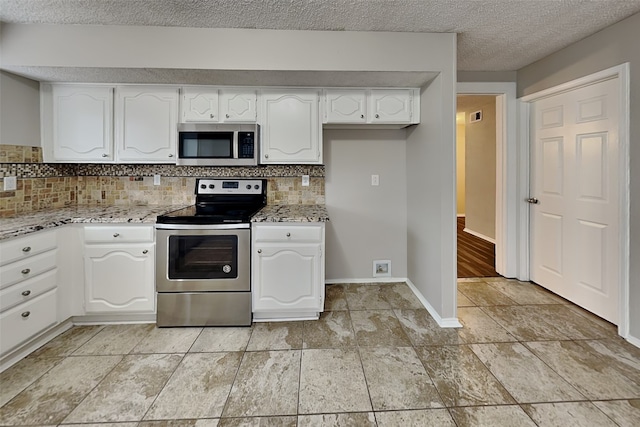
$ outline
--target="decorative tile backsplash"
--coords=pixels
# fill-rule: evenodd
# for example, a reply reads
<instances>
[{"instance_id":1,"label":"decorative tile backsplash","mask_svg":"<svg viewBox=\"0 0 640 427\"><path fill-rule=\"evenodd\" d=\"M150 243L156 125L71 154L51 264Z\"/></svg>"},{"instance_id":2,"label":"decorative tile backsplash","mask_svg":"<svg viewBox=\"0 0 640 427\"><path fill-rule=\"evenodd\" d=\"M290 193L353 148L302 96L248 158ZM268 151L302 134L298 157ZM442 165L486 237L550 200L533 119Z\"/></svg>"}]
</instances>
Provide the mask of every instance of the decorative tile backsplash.
<instances>
[{"instance_id":1,"label":"decorative tile backsplash","mask_svg":"<svg viewBox=\"0 0 640 427\"><path fill-rule=\"evenodd\" d=\"M30 178L17 180L17 189L14 191L0 191L0 217L6 217L38 210L59 208L71 206L77 204L77 177L52 177L50 178Z\"/></svg>"},{"instance_id":2,"label":"decorative tile backsplash","mask_svg":"<svg viewBox=\"0 0 640 427\"><path fill-rule=\"evenodd\" d=\"M13 145L0 144L0 163L42 163L43 160L41 147L37 147Z\"/></svg>"},{"instance_id":3,"label":"decorative tile backsplash","mask_svg":"<svg viewBox=\"0 0 640 427\"><path fill-rule=\"evenodd\" d=\"M268 204L325 204L324 180L325 166L307 165L273 165L254 167L207 167L164 165L72 164L42 163L41 147L29 147L0 145L0 178L7 176L17 176L17 190L3 192L0 182L0 218L38 210L65 207L73 205L147 205L192 204L195 198L194 193L196 177L259 177L268 179L267 194ZM310 175L310 184L307 188L301 185L301 175ZM156 173L161 175L161 185L153 186L153 177Z\"/></svg>"}]
</instances>

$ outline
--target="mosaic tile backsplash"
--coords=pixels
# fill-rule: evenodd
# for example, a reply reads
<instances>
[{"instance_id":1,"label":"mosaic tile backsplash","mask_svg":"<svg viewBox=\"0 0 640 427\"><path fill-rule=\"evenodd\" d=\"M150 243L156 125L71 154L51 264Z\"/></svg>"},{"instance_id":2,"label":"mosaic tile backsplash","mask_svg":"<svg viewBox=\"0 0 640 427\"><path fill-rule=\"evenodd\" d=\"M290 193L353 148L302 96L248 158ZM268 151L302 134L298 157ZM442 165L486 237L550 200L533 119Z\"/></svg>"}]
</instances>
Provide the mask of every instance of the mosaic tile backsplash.
<instances>
[{"instance_id":1,"label":"mosaic tile backsplash","mask_svg":"<svg viewBox=\"0 0 640 427\"><path fill-rule=\"evenodd\" d=\"M274 165L255 167L202 167L169 165L61 164L42 163L41 147L27 147L7 145L0 145L0 178L7 176L17 176L17 189L13 191L0 191L0 217L7 217L44 209L58 208L76 205L143 205L189 204L194 203L195 177L259 177L268 179L267 194L268 204L325 204L324 180L325 172L324 166L306 165ZM301 175L310 175L310 187L301 187ZM153 186L153 174L161 174L161 185Z\"/></svg>"}]
</instances>

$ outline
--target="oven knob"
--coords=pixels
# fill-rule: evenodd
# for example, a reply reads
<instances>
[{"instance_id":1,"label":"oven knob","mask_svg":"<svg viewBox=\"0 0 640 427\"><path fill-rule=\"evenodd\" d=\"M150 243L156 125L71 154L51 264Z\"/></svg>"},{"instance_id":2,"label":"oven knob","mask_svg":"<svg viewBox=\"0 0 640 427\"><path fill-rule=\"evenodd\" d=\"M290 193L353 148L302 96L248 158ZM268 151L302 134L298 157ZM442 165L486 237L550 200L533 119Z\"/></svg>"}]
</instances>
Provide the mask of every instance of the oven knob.
<instances>
[{"instance_id":1,"label":"oven knob","mask_svg":"<svg viewBox=\"0 0 640 427\"><path fill-rule=\"evenodd\" d=\"M246 186L247 190L250 190L251 189L251 185L249 184Z\"/></svg>"},{"instance_id":2,"label":"oven knob","mask_svg":"<svg viewBox=\"0 0 640 427\"><path fill-rule=\"evenodd\" d=\"M209 188L212 189L216 188L215 187L215 185L213 184L209 184Z\"/></svg>"},{"instance_id":3,"label":"oven knob","mask_svg":"<svg viewBox=\"0 0 640 427\"><path fill-rule=\"evenodd\" d=\"M224 265L223 268L223 272L226 273L230 273L231 271L231 266L229 265Z\"/></svg>"},{"instance_id":4,"label":"oven knob","mask_svg":"<svg viewBox=\"0 0 640 427\"><path fill-rule=\"evenodd\" d=\"M259 185L256 184L254 187L255 190L258 190L259 189Z\"/></svg>"},{"instance_id":5,"label":"oven knob","mask_svg":"<svg viewBox=\"0 0 640 427\"><path fill-rule=\"evenodd\" d=\"M205 184L201 184L200 187L202 189L206 189L207 186Z\"/></svg>"}]
</instances>

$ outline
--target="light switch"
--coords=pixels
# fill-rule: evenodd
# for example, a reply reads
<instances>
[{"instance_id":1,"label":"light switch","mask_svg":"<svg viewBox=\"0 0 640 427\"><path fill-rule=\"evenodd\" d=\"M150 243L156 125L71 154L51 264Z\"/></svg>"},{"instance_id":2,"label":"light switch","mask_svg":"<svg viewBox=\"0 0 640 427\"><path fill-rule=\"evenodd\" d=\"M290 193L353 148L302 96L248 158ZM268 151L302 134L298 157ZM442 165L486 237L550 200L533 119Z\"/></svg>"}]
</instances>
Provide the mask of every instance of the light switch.
<instances>
[{"instance_id":1,"label":"light switch","mask_svg":"<svg viewBox=\"0 0 640 427\"><path fill-rule=\"evenodd\" d=\"M12 191L17 189L17 177L15 176L7 176L6 178L5 176L3 180L4 184L4 191Z\"/></svg>"},{"instance_id":2,"label":"light switch","mask_svg":"<svg viewBox=\"0 0 640 427\"><path fill-rule=\"evenodd\" d=\"M302 178L302 186L309 186L310 184L310 179L309 175L303 175Z\"/></svg>"},{"instance_id":3,"label":"light switch","mask_svg":"<svg viewBox=\"0 0 640 427\"><path fill-rule=\"evenodd\" d=\"M159 186L161 183L161 175L157 174L155 174L153 179L153 183L155 186Z\"/></svg>"},{"instance_id":4,"label":"light switch","mask_svg":"<svg viewBox=\"0 0 640 427\"><path fill-rule=\"evenodd\" d=\"M371 185L374 186L379 186L379 175L375 174L373 175L371 175Z\"/></svg>"}]
</instances>

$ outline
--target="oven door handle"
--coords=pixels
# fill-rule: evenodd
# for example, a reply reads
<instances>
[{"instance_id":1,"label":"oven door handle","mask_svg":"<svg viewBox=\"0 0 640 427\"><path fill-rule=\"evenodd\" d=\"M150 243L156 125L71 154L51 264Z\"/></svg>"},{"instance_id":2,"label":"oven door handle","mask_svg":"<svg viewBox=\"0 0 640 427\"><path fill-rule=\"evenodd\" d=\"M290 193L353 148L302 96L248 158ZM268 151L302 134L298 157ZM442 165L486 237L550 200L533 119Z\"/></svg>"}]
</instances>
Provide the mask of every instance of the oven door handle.
<instances>
[{"instance_id":1,"label":"oven door handle","mask_svg":"<svg viewBox=\"0 0 640 427\"><path fill-rule=\"evenodd\" d=\"M167 230L218 230L241 229L249 229L251 224L247 223L238 223L216 224L166 224L156 223L155 226L156 229Z\"/></svg>"}]
</instances>

